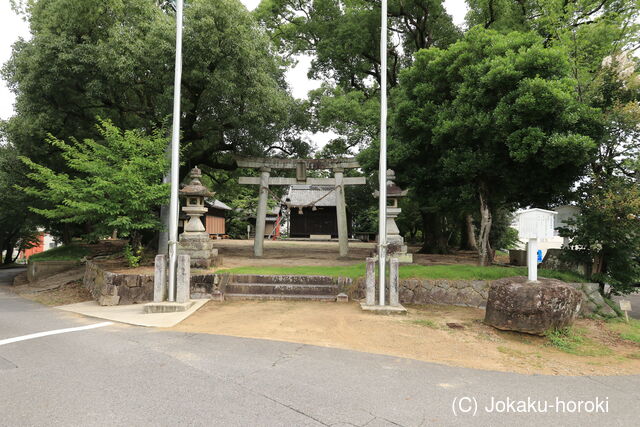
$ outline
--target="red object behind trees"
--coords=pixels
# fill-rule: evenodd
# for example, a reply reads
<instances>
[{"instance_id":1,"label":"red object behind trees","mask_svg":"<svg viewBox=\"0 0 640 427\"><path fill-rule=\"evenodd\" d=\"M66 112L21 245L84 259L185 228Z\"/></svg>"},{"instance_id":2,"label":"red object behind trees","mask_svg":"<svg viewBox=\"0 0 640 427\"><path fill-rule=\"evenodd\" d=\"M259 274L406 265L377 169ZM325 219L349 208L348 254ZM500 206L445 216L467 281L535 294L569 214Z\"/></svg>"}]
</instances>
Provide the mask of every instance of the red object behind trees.
<instances>
[{"instance_id":1,"label":"red object behind trees","mask_svg":"<svg viewBox=\"0 0 640 427\"><path fill-rule=\"evenodd\" d=\"M31 256L35 254L43 252L45 250L44 237L44 233L41 233L38 237L38 242L37 246L24 250L24 258L28 259Z\"/></svg>"}]
</instances>

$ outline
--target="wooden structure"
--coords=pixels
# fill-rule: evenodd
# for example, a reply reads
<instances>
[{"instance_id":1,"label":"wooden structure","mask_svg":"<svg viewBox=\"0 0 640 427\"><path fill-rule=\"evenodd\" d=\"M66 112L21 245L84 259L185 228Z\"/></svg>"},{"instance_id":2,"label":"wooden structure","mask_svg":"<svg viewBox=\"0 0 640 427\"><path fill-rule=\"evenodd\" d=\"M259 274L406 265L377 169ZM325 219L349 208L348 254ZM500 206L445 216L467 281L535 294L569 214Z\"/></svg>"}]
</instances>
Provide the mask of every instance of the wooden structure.
<instances>
[{"instance_id":1,"label":"wooden structure","mask_svg":"<svg viewBox=\"0 0 640 427\"><path fill-rule=\"evenodd\" d=\"M226 218L226 212L231 210L230 207L216 199L206 199L205 206L209 209L205 215L205 228L210 237L220 238L226 235L226 228L225 224Z\"/></svg>"},{"instance_id":2,"label":"wooden structure","mask_svg":"<svg viewBox=\"0 0 640 427\"><path fill-rule=\"evenodd\" d=\"M236 158L236 162L239 167L260 169L260 177L240 177L239 184L260 185L256 224L256 237L254 241L254 256L259 257L263 256L263 251L265 224L269 187L275 185L294 185L298 184L331 186L336 193L336 219L338 231L340 257L348 257L348 231L344 190L345 185L361 185L366 183L366 179L362 177L344 177L344 169L360 168L357 161L352 158L326 159L289 159L267 158ZM296 178L270 177L271 169L279 169L296 170ZM307 176L308 170L330 170L334 173L332 178L312 178Z\"/></svg>"},{"instance_id":3,"label":"wooden structure","mask_svg":"<svg viewBox=\"0 0 640 427\"><path fill-rule=\"evenodd\" d=\"M290 237L299 238L309 238L313 236L325 236L328 238L338 238L337 207L337 199L334 187L330 186L294 185L289 188L289 191L284 200L285 204L289 207L289 233ZM349 216L347 211L347 220L348 234L351 235Z\"/></svg>"},{"instance_id":4,"label":"wooden structure","mask_svg":"<svg viewBox=\"0 0 640 427\"><path fill-rule=\"evenodd\" d=\"M207 210L203 217L203 221L205 229L210 238L221 238L226 235L226 212L231 210L231 208L217 199L209 198L205 200L205 206ZM181 234L184 229L184 225L188 218L187 214L181 211L179 219L179 230Z\"/></svg>"}]
</instances>

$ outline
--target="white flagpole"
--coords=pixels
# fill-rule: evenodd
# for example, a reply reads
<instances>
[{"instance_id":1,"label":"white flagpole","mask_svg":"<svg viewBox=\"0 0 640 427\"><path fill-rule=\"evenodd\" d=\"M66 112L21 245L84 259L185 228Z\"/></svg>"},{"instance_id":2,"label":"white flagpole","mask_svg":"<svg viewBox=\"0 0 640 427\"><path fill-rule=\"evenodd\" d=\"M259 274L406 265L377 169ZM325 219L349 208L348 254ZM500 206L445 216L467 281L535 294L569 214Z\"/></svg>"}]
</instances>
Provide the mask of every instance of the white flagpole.
<instances>
[{"instance_id":1,"label":"white flagpole","mask_svg":"<svg viewBox=\"0 0 640 427\"><path fill-rule=\"evenodd\" d=\"M387 241L386 230L386 207L387 201L386 180L387 160L386 156L387 146L386 134L387 128L387 0L382 0L381 7L380 68L380 142L379 175L379 244L378 250L379 266L379 305L385 306L386 252Z\"/></svg>"},{"instance_id":2,"label":"white flagpole","mask_svg":"<svg viewBox=\"0 0 640 427\"><path fill-rule=\"evenodd\" d=\"M169 256L168 301L175 301L176 283L177 255L178 225L178 213L179 203L178 199L179 179L180 113L182 62L182 37L183 15L183 0L177 0L176 19L176 50L175 61L174 94L173 115L171 149L171 187L170 198L168 252Z\"/></svg>"}]
</instances>

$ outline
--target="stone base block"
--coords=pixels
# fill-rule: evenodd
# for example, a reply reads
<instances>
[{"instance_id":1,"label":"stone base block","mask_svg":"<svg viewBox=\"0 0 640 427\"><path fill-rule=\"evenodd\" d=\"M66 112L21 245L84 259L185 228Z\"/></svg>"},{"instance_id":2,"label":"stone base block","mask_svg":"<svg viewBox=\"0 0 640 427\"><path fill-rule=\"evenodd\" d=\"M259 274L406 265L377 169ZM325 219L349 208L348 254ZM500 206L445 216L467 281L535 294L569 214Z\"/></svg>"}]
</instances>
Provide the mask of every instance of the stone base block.
<instances>
[{"instance_id":1,"label":"stone base block","mask_svg":"<svg viewBox=\"0 0 640 427\"><path fill-rule=\"evenodd\" d=\"M402 306L403 305L393 306L387 305L383 306L377 305L368 305L363 302L360 304L362 310L368 312L376 314L388 315L397 314L407 314L407 309Z\"/></svg>"},{"instance_id":2,"label":"stone base block","mask_svg":"<svg viewBox=\"0 0 640 427\"><path fill-rule=\"evenodd\" d=\"M184 303L170 302L156 302L148 303L144 305L144 313L148 314L155 313L166 313L181 312L189 310L195 302L193 301L188 301Z\"/></svg>"},{"instance_id":3,"label":"stone base block","mask_svg":"<svg viewBox=\"0 0 640 427\"><path fill-rule=\"evenodd\" d=\"M345 303L349 301L349 298L347 294L345 293L339 293L336 298L336 302L343 303Z\"/></svg>"},{"instance_id":4,"label":"stone base block","mask_svg":"<svg viewBox=\"0 0 640 427\"><path fill-rule=\"evenodd\" d=\"M388 262L390 258L397 258L400 264L409 264L413 263L413 254L409 253L394 253L392 254L387 254L387 260ZM378 262L378 257L376 254L373 258L376 263Z\"/></svg>"},{"instance_id":5,"label":"stone base block","mask_svg":"<svg viewBox=\"0 0 640 427\"><path fill-rule=\"evenodd\" d=\"M398 259L399 263L404 264L408 264L413 263L413 254L409 253L398 253L394 254L391 254L390 257Z\"/></svg>"},{"instance_id":6,"label":"stone base block","mask_svg":"<svg viewBox=\"0 0 640 427\"><path fill-rule=\"evenodd\" d=\"M217 302L224 302L224 293L223 293L219 290L214 290L211 295L211 300Z\"/></svg>"},{"instance_id":7,"label":"stone base block","mask_svg":"<svg viewBox=\"0 0 640 427\"><path fill-rule=\"evenodd\" d=\"M328 241L332 239L331 235L323 235L317 234L319 235L311 234L310 236L310 240L326 240Z\"/></svg>"},{"instance_id":8,"label":"stone base block","mask_svg":"<svg viewBox=\"0 0 640 427\"><path fill-rule=\"evenodd\" d=\"M218 250L214 248L215 243L210 239L206 233L202 234L198 233L183 233L180 237L178 245L178 251L180 254L189 255L191 260L190 265L193 268L208 269L213 266L220 266L222 263L222 259L218 254Z\"/></svg>"}]
</instances>

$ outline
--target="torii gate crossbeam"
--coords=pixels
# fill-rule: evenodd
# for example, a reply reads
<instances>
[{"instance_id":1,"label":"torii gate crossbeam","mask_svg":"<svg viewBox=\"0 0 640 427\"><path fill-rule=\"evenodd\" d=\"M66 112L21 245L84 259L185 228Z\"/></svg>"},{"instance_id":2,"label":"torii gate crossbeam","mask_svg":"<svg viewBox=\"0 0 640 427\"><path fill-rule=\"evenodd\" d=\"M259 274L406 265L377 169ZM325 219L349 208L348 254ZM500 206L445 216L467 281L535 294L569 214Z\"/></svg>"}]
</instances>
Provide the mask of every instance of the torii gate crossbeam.
<instances>
[{"instance_id":1,"label":"torii gate crossbeam","mask_svg":"<svg viewBox=\"0 0 640 427\"><path fill-rule=\"evenodd\" d=\"M258 208L256 216L256 229L254 243L254 257L263 257L265 225L269 185L293 185L297 184L318 185L333 185L336 190L336 209L338 230L339 250L340 257L348 257L348 231L344 185L361 185L366 184L366 177L344 177L344 170L361 167L354 158L328 159L288 159L266 158L236 158L237 166L244 168L259 168L261 177L239 177L239 184L260 185ZM270 177L271 169L296 169L296 178ZM333 171L334 178L307 178L307 170L322 170L329 169Z\"/></svg>"}]
</instances>

